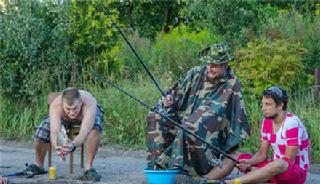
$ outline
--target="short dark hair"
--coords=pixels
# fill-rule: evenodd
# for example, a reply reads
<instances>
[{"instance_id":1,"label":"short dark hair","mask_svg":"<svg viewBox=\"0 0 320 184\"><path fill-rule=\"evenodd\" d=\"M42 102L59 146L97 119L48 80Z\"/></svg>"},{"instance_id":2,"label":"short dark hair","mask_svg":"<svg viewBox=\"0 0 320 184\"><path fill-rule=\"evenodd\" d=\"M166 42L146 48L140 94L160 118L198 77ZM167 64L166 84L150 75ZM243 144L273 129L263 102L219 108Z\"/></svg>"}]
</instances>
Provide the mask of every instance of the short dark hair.
<instances>
[{"instance_id":1,"label":"short dark hair","mask_svg":"<svg viewBox=\"0 0 320 184\"><path fill-rule=\"evenodd\" d=\"M283 89L278 86L273 86L263 91L263 93L262 93L264 97L271 98L275 101L276 105L280 105L278 104L283 103L283 110L285 110L287 109L287 105L289 98L287 94L286 90Z\"/></svg>"},{"instance_id":2,"label":"short dark hair","mask_svg":"<svg viewBox=\"0 0 320 184\"><path fill-rule=\"evenodd\" d=\"M81 102L81 98L79 90L75 88L71 87L69 88L67 88L63 91L62 96L62 101L66 103L68 105L73 105L76 100L80 100Z\"/></svg>"}]
</instances>

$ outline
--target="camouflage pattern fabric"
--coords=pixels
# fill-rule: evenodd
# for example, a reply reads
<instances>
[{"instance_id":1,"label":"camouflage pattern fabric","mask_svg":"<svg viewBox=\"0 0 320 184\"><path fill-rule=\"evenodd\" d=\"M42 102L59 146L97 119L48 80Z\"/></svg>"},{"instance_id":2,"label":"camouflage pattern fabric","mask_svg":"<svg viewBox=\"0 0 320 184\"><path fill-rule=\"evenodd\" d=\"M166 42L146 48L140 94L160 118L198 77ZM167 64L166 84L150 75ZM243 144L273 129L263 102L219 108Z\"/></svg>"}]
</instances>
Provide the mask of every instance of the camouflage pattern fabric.
<instances>
[{"instance_id":1,"label":"camouflage pattern fabric","mask_svg":"<svg viewBox=\"0 0 320 184\"><path fill-rule=\"evenodd\" d=\"M232 60L233 58L228 52L228 48L226 45L222 44L214 44L202 50L199 54L199 60L205 64L221 64L226 63Z\"/></svg>"},{"instance_id":2,"label":"camouflage pattern fabric","mask_svg":"<svg viewBox=\"0 0 320 184\"><path fill-rule=\"evenodd\" d=\"M178 118L183 126L213 145L219 148L223 151L227 152L241 143L243 139L247 138L250 130L247 120L238 79L234 76L229 66L223 77L219 79L212 79L207 76L206 65L194 68L187 72L186 76L180 79L179 81L168 93L173 96L174 103L172 108L166 109L169 113L170 118L177 120ZM181 130L151 110L147 117L148 124L147 127L147 147L148 155L147 157L149 169L182 169L194 176L207 174L213 167L210 163L210 160L220 157L220 154L215 150L208 149L205 144L202 143L197 139ZM171 113L172 109L177 110L177 116ZM155 106L161 106L161 101Z\"/></svg>"}]
</instances>

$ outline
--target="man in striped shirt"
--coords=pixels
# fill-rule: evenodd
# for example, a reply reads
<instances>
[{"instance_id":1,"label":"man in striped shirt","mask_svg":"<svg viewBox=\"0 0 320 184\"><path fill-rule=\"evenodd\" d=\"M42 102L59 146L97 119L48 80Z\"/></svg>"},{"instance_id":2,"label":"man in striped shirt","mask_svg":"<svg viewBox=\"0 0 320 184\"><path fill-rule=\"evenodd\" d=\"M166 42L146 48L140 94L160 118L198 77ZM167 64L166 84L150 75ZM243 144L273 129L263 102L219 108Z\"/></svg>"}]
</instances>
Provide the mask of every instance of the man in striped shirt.
<instances>
[{"instance_id":1,"label":"man in striped shirt","mask_svg":"<svg viewBox=\"0 0 320 184\"><path fill-rule=\"evenodd\" d=\"M307 173L310 162L310 142L305 127L298 117L293 114L286 111L288 100L287 92L278 86L273 86L263 91L262 108L264 116L262 124L260 149L255 155L245 154L240 154L237 159L241 162L237 166L240 170L246 173L246 174L239 178L242 183L255 183L268 182L286 184L303 184L306 180ZM267 161L268 151L270 144L273 149L273 158ZM227 181L227 183L232 183L232 181Z\"/></svg>"}]
</instances>

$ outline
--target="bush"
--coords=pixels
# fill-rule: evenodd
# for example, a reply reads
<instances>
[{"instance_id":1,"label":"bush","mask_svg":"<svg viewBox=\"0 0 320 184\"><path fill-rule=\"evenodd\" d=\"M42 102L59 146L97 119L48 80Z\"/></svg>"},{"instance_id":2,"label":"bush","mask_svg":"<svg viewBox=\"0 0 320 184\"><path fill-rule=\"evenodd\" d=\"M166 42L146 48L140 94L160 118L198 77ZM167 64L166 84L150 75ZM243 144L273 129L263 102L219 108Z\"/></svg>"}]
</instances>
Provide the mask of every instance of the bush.
<instances>
[{"instance_id":1,"label":"bush","mask_svg":"<svg viewBox=\"0 0 320 184\"><path fill-rule=\"evenodd\" d=\"M305 52L301 44L294 44L284 40L277 40L273 42L264 39L260 39L248 43L247 47L239 50L235 54L237 63L232 63L235 73L242 83L245 94L251 94L256 96L260 96L263 89L269 86L277 84L280 85L286 89L302 89L303 87L312 85L312 76L305 74L304 66L302 62L303 55Z\"/></svg>"},{"instance_id":2,"label":"bush","mask_svg":"<svg viewBox=\"0 0 320 184\"><path fill-rule=\"evenodd\" d=\"M220 36L211 34L205 30L198 32L192 32L186 26L182 26L173 29L170 33L161 32L153 43L149 39L141 38L135 31L132 35L127 35L131 43L153 74L165 80L170 79L175 80L188 70L194 66L202 65L197 58L199 51L213 43L219 43L223 40ZM119 53L114 52L114 58L118 60L119 63L123 63L125 67L122 74L125 78L135 79L139 76L143 75L143 76L147 75L145 70L140 63L129 47L124 41L120 41L118 45L113 49Z\"/></svg>"},{"instance_id":3,"label":"bush","mask_svg":"<svg viewBox=\"0 0 320 184\"><path fill-rule=\"evenodd\" d=\"M70 54L66 48L68 42L67 35L68 22L67 21L67 12L68 4L58 4L47 2L47 3L36 1L11 1L8 5L5 13L1 16L0 23L1 34L0 35L0 59L4 64L0 66L0 78L4 96L12 99L25 101L32 101L35 96L47 91L57 88L56 84L63 86L67 80L68 72L62 69L67 59Z\"/></svg>"},{"instance_id":4,"label":"bush","mask_svg":"<svg viewBox=\"0 0 320 184\"><path fill-rule=\"evenodd\" d=\"M320 25L320 14L315 15L307 12L303 15L294 9L279 11L279 15L277 17L270 19L263 30L267 36L273 40L280 39L288 39L292 42L298 43L302 43L303 47L308 49L303 58L303 63L305 67L307 73L311 74L314 72L314 68L320 67L320 34L318 33Z\"/></svg>"},{"instance_id":5,"label":"bush","mask_svg":"<svg viewBox=\"0 0 320 184\"><path fill-rule=\"evenodd\" d=\"M187 1L187 7L181 10L180 14L186 18L186 21L193 29L198 30L208 29L212 32L216 34L220 34L225 36L227 41L233 45L233 47L239 46L243 46L254 36L258 34L260 29L269 18L275 16L277 8L268 5L264 5L258 1L241 1L219 0L203 0L201 1Z\"/></svg>"},{"instance_id":6,"label":"bush","mask_svg":"<svg viewBox=\"0 0 320 184\"><path fill-rule=\"evenodd\" d=\"M218 35L213 35L209 33L209 31L205 30L198 32L191 32L188 28L184 26L180 26L180 27L173 29L169 34L161 33L157 36L156 41L154 45L152 45L152 58L150 62L152 63L152 67L160 74L166 74L175 79L180 76L188 70L194 66L203 65L203 63L200 63L196 55L203 49L213 43L218 43L222 42L222 37Z\"/></svg>"}]
</instances>

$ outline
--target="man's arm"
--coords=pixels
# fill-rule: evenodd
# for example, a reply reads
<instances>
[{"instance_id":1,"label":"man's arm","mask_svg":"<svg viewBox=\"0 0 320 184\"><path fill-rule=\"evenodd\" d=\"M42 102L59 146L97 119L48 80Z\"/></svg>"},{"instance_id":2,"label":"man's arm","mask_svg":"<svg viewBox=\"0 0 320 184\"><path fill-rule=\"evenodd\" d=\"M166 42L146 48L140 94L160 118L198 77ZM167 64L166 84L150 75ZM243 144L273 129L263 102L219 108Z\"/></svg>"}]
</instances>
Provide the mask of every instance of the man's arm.
<instances>
[{"instance_id":1,"label":"man's arm","mask_svg":"<svg viewBox=\"0 0 320 184\"><path fill-rule=\"evenodd\" d=\"M255 153L253 157L250 159L243 159L239 160L240 162L240 164L237 164L237 167L242 171L247 171L251 166L256 165L266 160L268 155L268 149L269 145L268 141L264 140L262 140L260 144L260 148L259 151Z\"/></svg>"},{"instance_id":2,"label":"man's arm","mask_svg":"<svg viewBox=\"0 0 320 184\"><path fill-rule=\"evenodd\" d=\"M293 162L295 162L296 156L297 155L299 150L297 149L299 149L298 146L288 146L286 149L285 157L289 159Z\"/></svg>"},{"instance_id":3,"label":"man's arm","mask_svg":"<svg viewBox=\"0 0 320 184\"><path fill-rule=\"evenodd\" d=\"M50 120L50 140L53 147L53 148L57 147L57 136L60 129L61 123L61 118L58 104L57 103L54 103L50 104L49 112Z\"/></svg>"},{"instance_id":4,"label":"man's arm","mask_svg":"<svg viewBox=\"0 0 320 184\"><path fill-rule=\"evenodd\" d=\"M89 103L84 106L82 111L83 115L82 123L81 124L79 135L72 141L74 145L75 146L77 147L84 143L85 140L89 133L92 129L95 122L95 118L97 109L97 103L95 99L93 98L92 98Z\"/></svg>"},{"instance_id":5,"label":"man's arm","mask_svg":"<svg viewBox=\"0 0 320 184\"><path fill-rule=\"evenodd\" d=\"M249 160L249 163L252 167L252 165L256 165L264 161L268 158L268 150L269 144L267 140L262 140L260 144L260 148L258 152Z\"/></svg>"}]
</instances>

